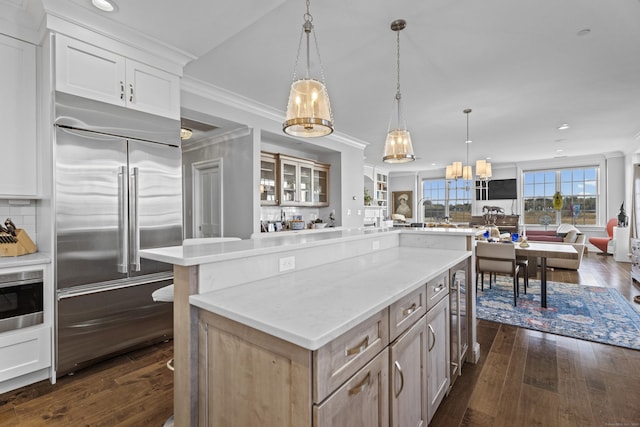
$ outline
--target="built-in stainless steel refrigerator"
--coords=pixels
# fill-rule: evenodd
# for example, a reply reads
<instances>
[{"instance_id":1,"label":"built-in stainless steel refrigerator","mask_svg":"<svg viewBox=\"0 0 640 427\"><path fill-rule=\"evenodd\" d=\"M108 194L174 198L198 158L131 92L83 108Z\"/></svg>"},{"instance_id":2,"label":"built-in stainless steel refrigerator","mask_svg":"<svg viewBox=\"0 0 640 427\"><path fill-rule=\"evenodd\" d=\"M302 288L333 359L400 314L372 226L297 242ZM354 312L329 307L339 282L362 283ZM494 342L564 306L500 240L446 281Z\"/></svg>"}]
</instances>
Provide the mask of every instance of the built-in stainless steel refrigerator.
<instances>
[{"instance_id":1,"label":"built-in stainless steel refrigerator","mask_svg":"<svg viewBox=\"0 0 640 427\"><path fill-rule=\"evenodd\" d=\"M138 250L182 244L181 150L179 146L179 121L156 116L56 92L55 119L55 178L53 202L55 206L55 266L57 309L57 375L74 371L111 355L170 337L172 333L172 304L153 302L151 295L154 290L172 283L172 265L140 258Z\"/></svg>"}]
</instances>

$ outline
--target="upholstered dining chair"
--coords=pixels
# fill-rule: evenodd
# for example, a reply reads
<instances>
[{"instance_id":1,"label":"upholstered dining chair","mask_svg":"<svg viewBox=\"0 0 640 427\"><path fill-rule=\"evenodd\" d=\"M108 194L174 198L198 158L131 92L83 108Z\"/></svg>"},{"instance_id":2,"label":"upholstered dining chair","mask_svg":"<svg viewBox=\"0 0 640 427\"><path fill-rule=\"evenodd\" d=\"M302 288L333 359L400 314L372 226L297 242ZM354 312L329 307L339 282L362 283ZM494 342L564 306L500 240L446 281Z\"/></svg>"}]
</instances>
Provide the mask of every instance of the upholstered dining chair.
<instances>
[{"instance_id":1,"label":"upholstered dining chair","mask_svg":"<svg viewBox=\"0 0 640 427\"><path fill-rule=\"evenodd\" d=\"M519 293L518 276L520 270L520 266L516 260L516 255L514 243L492 243L479 241L476 246L476 291L478 283L478 275L480 275L481 281L481 289L484 290L484 273L489 273L489 285L491 288L491 277L492 273L510 275L513 279L514 305L517 305L517 297Z\"/></svg>"}]
</instances>

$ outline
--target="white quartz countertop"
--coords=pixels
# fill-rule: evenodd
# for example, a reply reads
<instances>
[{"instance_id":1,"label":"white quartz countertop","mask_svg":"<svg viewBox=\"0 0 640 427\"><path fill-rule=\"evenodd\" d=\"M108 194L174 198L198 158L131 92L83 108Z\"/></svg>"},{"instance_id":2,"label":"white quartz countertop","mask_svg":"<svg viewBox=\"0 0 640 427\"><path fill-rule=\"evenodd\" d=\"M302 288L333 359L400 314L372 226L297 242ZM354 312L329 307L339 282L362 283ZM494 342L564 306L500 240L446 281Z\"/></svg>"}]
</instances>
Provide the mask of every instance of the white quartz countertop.
<instances>
[{"instance_id":1,"label":"white quartz countertop","mask_svg":"<svg viewBox=\"0 0 640 427\"><path fill-rule=\"evenodd\" d=\"M51 263L51 258L49 254L40 252L34 252L36 253L12 257L0 257L0 269L17 268L23 267L43 264L47 264Z\"/></svg>"},{"instance_id":2,"label":"white quartz countertop","mask_svg":"<svg viewBox=\"0 0 640 427\"><path fill-rule=\"evenodd\" d=\"M182 266L189 266L207 263L243 258L252 255L266 254L281 251L289 251L301 248L332 244L341 241L361 239L376 233L400 233L399 230L376 228L363 229L347 229L299 234L287 232L273 233L273 237L252 239L245 239L237 241L204 244L189 246L178 246L140 250L141 257Z\"/></svg>"},{"instance_id":3,"label":"white quartz countertop","mask_svg":"<svg viewBox=\"0 0 640 427\"><path fill-rule=\"evenodd\" d=\"M310 350L316 350L438 275L471 255L469 251L402 247L395 247L320 266L281 274L273 277L228 288L191 296L189 301L193 305L236 321Z\"/></svg>"}]
</instances>

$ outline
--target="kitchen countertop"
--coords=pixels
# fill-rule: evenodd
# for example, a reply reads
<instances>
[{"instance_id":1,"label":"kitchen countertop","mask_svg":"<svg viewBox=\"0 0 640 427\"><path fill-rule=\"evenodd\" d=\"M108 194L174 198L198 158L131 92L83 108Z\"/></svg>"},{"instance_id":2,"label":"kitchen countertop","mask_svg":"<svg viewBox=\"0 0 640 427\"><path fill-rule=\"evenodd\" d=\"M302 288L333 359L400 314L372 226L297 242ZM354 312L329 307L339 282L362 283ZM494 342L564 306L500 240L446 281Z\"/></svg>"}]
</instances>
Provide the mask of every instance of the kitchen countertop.
<instances>
[{"instance_id":1,"label":"kitchen countertop","mask_svg":"<svg viewBox=\"0 0 640 427\"><path fill-rule=\"evenodd\" d=\"M36 253L12 257L0 257L0 269L16 268L35 265L43 264L47 264L51 263L51 257L49 254L41 252L34 252Z\"/></svg>"},{"instance_id":2,"label":"kitchen countertop","mask_svg":"<svg viewBox=\"0 0 640 427\"><path fill-rule=\"evenodd\" d=\"M286 232L273 233L273 237L268 238L246 239L235 241L193 245L185 247L179 246L140 250L140 254L142 257L181 266L190 266L213 262L224 261L242 258L252 255L268 254L280 251L289 251L301 248L333 244L337 242L361 239L376 233L400 233L400 230L377 228L364 228L360 229L344 229L311 233L302 233L298 234Z\"/></svg>"},{"instance_id":3,"label":"kitchen countertop","mask_svg":"<svg viewBox=\"0 0 640 427\"><path fill-rule=\"evenodd\" d=\"M396 247L386 250L378 251L337 262L318 266L228 288L191 296L190 304L231 319L310 350L316 350L405 295L425 284L429 280L470 256L468 251L402 247Z\"/></svg>"}]
</instances>

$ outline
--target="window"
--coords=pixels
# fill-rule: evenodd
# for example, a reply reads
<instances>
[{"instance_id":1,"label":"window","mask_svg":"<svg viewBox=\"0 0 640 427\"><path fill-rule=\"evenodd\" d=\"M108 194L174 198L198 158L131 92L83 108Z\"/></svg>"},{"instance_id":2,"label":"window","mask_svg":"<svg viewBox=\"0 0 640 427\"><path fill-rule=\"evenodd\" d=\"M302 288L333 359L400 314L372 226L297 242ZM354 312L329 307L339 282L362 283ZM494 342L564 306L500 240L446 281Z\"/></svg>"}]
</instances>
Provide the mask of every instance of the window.
<instances>
[{"instance_id":1,"label":"window","mask_svg":"<svg viewBox=\"0 0 640 427\"><path fill-rule=\"evenodd\" d=\"M460 180L450 181L443 179L431 179L423 181L423 189L421 202L419 202L418 209L421 209L420 204L423 206L423 217L425 221L441 221L447 216L451 222L470 222L471 216L471 197L473 193L470 187L471 182Z\"/></svg>"},{"instance_id":2,"label":"window","mask_svg":"<svg viewBox=\"0 0 640 427\"><path fill-rule=\"evenodd\" d=\"M567 223L577 225L593 225L597 223L598 211L598 179L599 167L594 167L571 168L555 170L527 171L523 172L524 192L524 224L554 224ZM560 192L563 207L558 211L554 210L553 201L555 192Z\"/></svg>"}]
</instances>

